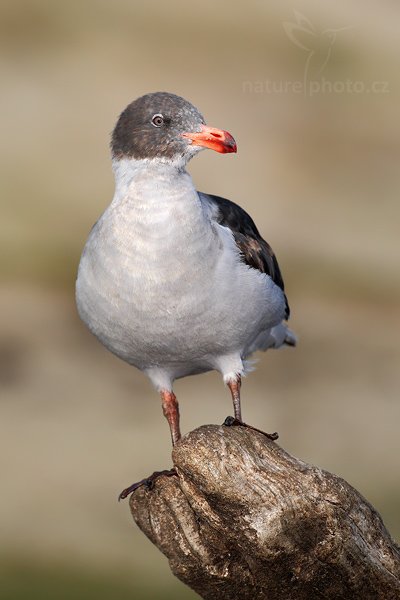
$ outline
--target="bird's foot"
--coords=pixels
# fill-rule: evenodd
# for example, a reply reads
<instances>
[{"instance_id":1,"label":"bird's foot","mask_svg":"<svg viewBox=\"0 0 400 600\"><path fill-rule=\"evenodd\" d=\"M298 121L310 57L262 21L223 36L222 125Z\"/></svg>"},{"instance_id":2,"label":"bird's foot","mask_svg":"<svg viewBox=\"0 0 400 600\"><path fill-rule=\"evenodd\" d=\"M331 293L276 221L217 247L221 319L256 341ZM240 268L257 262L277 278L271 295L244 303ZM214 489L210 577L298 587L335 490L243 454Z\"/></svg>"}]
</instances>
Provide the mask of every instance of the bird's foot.
<instances>
[{"instance_id":1,"label":"bird's foot","mask_svg":"<svg viewBox=\"0 0 400 600\"><path fill-rule=\"evenodd\" d=\"M228 427L237 426L242 426L251 429L260 433L264 435L269 439L273 441L277 440L279 436L277 432L271 433L267 433L254 427L247 424L231 416L228 416L225 420L223 424L223 425Z\"/></svg>"},{"instance_id":2,"label":"bird's foot","mask_svg":"<svg viewBox=\"0 0 400 600\"><path fill-rule=\"evenodd\" d=\"M151 490L154 486L154 484L157 478L163 475L166 476L178 476L176 471L174 468L169 470L156 471L151 475L149 477L145 478L138 482L134 483L125 489L120 493L118 497L118 501L125 499L129 495L134 492L140 487L145 486L147 490Z\"/></svg>"}]
</instances>

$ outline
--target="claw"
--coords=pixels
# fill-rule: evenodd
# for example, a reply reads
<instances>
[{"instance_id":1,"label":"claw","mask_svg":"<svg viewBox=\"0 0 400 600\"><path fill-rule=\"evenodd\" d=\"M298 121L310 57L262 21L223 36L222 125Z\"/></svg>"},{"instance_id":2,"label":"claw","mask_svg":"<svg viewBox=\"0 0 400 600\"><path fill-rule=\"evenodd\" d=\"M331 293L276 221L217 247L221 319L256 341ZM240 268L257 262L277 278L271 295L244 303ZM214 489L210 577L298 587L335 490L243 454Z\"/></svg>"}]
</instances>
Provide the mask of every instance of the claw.
<instances>
[{"instance_id":1,"label":"claw","mask_svg":"<svg viewBox=\"0 0 400 600\"><path fill-rule=\"evenodd\" d=\"M278 440L279 436L277 432L271 433L267 433L261 430L242 422L234 417L230 416L228 416L223 423L223 426L231 427L232 426L242 426L258 432L262 434L268 438L269 439L273 441Z\"/></svg>"},{"instance_id":2,"label":"claw","mask_svg":"<svg viewBox=\"0 0 400 600\"><path fill-rule=\"evenodd\" d=\"M153 489L155 482L157 478L163 475L168 476L177 476L177 473L175 469L166 470L158 471L154 472L150 477L145 478L133 484L126 488L120 493L118 497L118 501L125 499L129 495L134 492L139 488L145 486L147 490Z\"/></svg>"}]
</instances>

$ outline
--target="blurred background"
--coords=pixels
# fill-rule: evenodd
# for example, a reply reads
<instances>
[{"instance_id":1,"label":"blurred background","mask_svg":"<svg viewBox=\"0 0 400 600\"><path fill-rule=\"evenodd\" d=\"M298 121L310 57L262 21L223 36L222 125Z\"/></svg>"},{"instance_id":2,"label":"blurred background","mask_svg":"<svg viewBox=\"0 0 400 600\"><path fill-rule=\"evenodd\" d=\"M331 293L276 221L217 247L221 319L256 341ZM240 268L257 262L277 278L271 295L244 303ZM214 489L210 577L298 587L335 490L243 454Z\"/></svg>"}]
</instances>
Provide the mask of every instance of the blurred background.
<instances>
[{"instance_id":1,"label":"blurred background","mask_svg":"<svg viewBox=\"0 0 400 600\"><path fill-rule=\"evenodd\" d=\"M170 574L167 562L132 523L127 502L117 504L117 494L126 485L171 464L169 432L156 394L144 376L106 351L79 322L74 305L74 281L80 254L90 228L113 197L113 182L108 147L110 134L119 113L133 99L149 91L166 90L182 95L198 106L209 124L229 130L238 141L238 154L225 156L205 151L189 166L198 189L231 198L248 209L279 257L292 310L291 325L301 339L298 348L259 355L258 369L247 378L243 389L244 420L262 429L280 432L280 443L292 454L344 477L377 508L394 537L400 536L399 437L400 352L399 347L399 248L400 134L399 102L400 6L394 1L249 1L244 5L226 0L197 2L124 0L72 2L2 0L0 26L2 101L1 169L2 203L1 234L0 451L2 491L0 524L1 598L138 598L188 599L197 597ZM204 423L220 423L232 412L230 398L217 373L177 381L184 433Z\"/></svg>"}]
</instances>

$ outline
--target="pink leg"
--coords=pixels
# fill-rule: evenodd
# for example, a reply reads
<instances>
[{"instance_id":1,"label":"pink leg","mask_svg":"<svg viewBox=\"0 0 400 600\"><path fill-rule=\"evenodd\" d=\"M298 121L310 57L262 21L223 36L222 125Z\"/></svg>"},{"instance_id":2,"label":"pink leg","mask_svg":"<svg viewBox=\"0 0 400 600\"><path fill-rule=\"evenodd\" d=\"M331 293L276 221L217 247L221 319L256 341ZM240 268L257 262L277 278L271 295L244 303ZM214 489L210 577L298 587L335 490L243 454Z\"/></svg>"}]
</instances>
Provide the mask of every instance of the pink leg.
<instances>
[{"instance_id":1,"label":"pink leg","mask_svg":"<svg viewBox=\"0 0 400 600\"><path fill-rule=\"evenodd\" d=\"M241 409L240 391L241 387L241 377L239 374L236 379L228 382L228 386L231 392L234 410L234 416L238 421L242 422Z\"/></svg>"},{"instance_id":2,"label":"pink leg","mask_svg":"<svg viewBox=\"0 0 400 600\"><path fill-rule=\"evenodd\" d=\"M179 422L179 406L175 394L171 391L162 390L160 393L162 402L163 414L167 418L171 433L172 443L174 445L178 442L181 437Z\"/></svg>"}]
</instances>

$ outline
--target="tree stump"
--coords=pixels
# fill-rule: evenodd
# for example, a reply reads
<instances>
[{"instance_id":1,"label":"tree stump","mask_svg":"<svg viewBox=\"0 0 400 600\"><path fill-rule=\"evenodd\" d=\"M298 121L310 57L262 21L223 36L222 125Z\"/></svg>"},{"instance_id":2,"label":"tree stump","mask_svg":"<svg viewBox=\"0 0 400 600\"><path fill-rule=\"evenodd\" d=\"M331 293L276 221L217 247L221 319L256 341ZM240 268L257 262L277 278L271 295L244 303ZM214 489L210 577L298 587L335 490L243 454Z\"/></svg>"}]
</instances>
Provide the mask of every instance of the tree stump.
<instances>
[{"instance_id":1,"label":"tree stump","mask_svg":"<svg viewBox=\"0 0 400 600\"><path fill-rule=\"evenodd\" d=\"M208 425L199 428L185 436L173 449L173 462L178 475L168 477L161 475L150 490L143 485L130 496L130 507L134 520L151 541L167 556L172 572L206 600L316 600L320 599L349 600L400 600L400 549L391 538L377 512L358 492L342 479L291 456L265 435L251 428Z\"/></svg>"}]
</instances>

